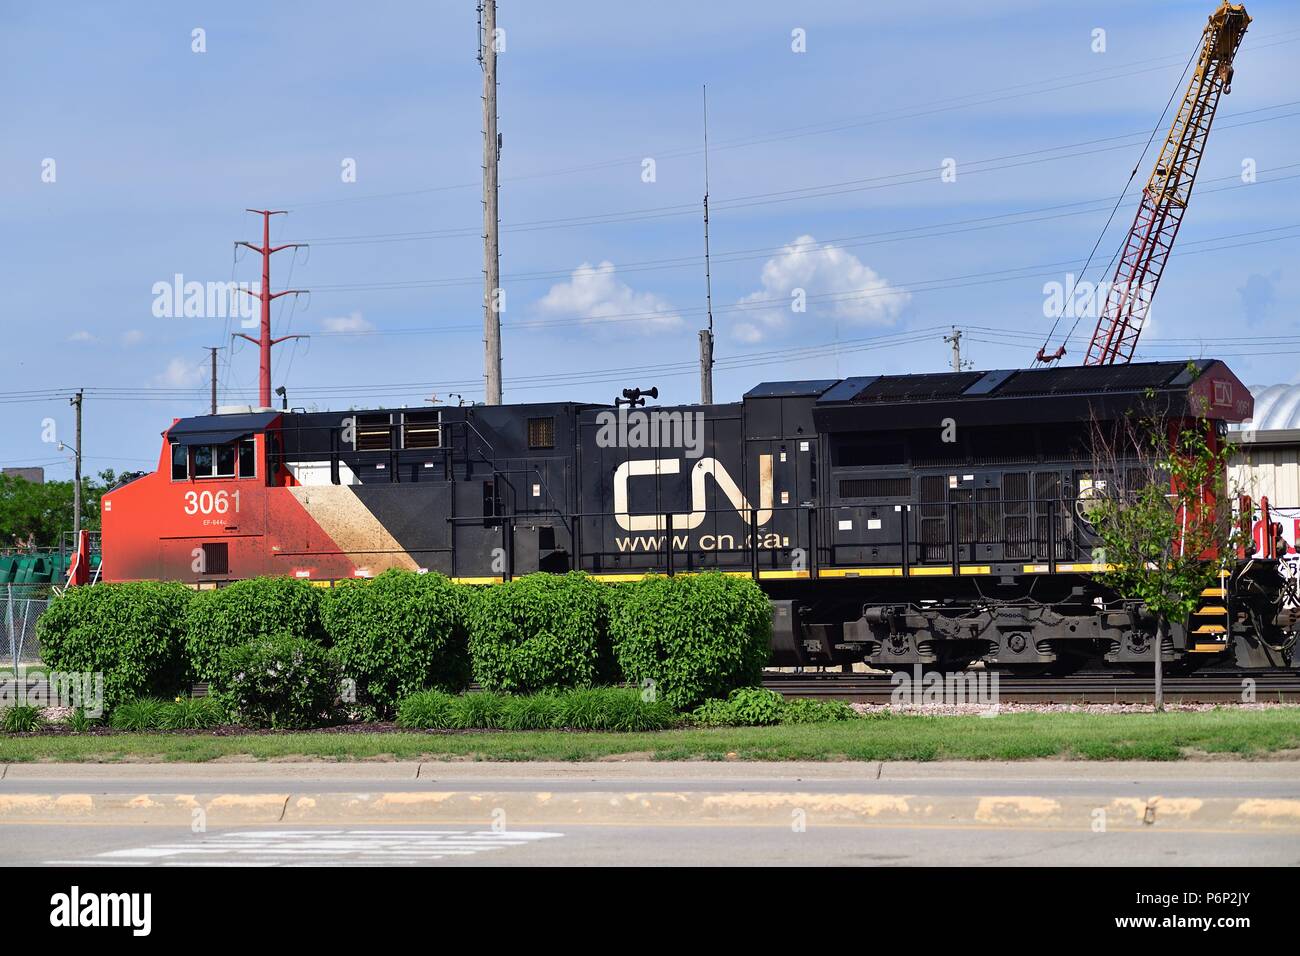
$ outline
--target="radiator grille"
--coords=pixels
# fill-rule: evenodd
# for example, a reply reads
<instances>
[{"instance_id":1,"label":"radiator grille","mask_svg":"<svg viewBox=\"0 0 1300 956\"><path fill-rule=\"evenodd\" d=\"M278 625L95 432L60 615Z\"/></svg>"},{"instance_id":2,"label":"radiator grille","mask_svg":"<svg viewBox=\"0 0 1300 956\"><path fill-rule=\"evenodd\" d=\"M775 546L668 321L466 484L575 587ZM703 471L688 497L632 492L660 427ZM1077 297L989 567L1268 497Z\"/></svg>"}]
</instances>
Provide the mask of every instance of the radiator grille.
<instances>
[{"instance_id":1,"label":"radiator grille","mask_svg":"<svg viewBox=\"0 0 1300 956\"><path fill-rule=\"evenodd\" d=\"M548 449L554 447L555 439L555 420L552 416L543 418L529 418L527 426L528 436L528 445L530 449Z\"/></svg>"},{"instance_id":2,"label":"radiator grille","mask_svg":"<svg viewBox=\"0 0 1300 956\"><path fill-rule=\"evenodd\" d=\"M945 503L945 476L922 476L920 480L920 523L921 555L923 561L948 561L948 532L947 507Z\"/></svg>"},{"instance_id":3,"label":"radiator grille","mask_svg":"<svg viewBox=\"0 0 1300 956\"><path fill-rule=\"evenodd\" d=\"M1006 557L1010 559L1023 559L1031 556L1029 509L1029 477L1027 472L1004 473L1002 481L1005 515L1004 520Z\"/></svg>"},{"instance_id":4,"label":"radiator grille","mask_svg":"<svg viewBox=\"0 0 1300 956\"><path fill-rule=\"evenodd\" d=\"M841 479L839 483L839 495L840 499L859 498L906 498L911 496L911 482L909 478L877 478Z\"/></svg>"},{"instance_id":5,"label":"radiator grille","mask_svg":"<svg viewBox=\"0 0 1300 956\"><path fill-rule=\"evenodd\" d=\"M206 543L202 544L203 558L203 574L224 575L229 573L229 567L228 544L224 542L218 543Z\"/></svg>"}]
</instances>

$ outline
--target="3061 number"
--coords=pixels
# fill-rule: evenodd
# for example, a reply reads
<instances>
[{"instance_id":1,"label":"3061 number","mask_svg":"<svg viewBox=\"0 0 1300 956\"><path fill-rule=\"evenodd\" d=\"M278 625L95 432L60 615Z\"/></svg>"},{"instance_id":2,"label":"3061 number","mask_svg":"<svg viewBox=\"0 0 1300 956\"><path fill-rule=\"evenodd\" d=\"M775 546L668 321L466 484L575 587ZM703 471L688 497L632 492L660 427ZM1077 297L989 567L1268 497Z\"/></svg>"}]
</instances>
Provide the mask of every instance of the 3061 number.
<instances>
[{"instance_id":1,"label":"3061 number","mask_svg":"<svg viewBox=\"0 0 1300 956\"><path fill-rule=\"evenodd\" d=\"M189 491L185 493L185 515L196 515L225 514L233 509L234 514L240 511L240 492L237 490L232 493L223 490L215 492L206 490L201 492Z\"/></svg>"}]
</instances>

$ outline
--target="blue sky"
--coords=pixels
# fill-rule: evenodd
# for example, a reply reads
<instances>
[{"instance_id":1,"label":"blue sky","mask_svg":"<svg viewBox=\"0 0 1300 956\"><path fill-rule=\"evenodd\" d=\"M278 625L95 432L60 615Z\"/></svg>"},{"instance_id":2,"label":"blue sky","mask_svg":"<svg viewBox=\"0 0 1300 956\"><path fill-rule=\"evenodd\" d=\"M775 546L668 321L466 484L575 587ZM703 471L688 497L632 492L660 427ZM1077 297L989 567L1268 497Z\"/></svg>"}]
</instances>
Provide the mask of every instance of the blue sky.
<instances>
[{"instance_id":1,"label":"blue sky","mask_svg":"<svg viewBox=\"0 0 1300 956\"><path fill-rule=\"evenodd\" d=\"M701 86L708 83L717 400L734 400L759 380L941 370L951 361L944 331L962 326L966 356L979 368L1025 366L1050 328L1044 286L1079 271L1179 78L1213 2L912 2L902 9L847 2L501 2L500 108L505 400L610 400L624 385L657 386L666 402L696 399L696 332L703 320ZM260 238L247 206L291 209L274 223L274 241L310 241L311 251L276 255L271 285L312 289L311 298L278 300L274 331L312 337L277 347L274 378L299 406L419 404L432 393L481 398L480 87L474 2L230 3L4 4L0 16L4 136L0 140L5 308L0 464L43 464L54 478L71 470L42 435L46 418L71 437L70 391L85 386L86 470L144 468L156 459L160 429L207 406L206 345L229 345L230 323L220 318L155 318L155 282L257 280L257 260L233 255L234 240ZM1300 350L1295 259L1300 243L1300 100L1294 82L1300 11L1278 0L1254 0L1231 96L1224 97L1190 208L1138 353L1143 358L1221 355L1251 385L1296 381ZM245 344L221 352L221 402L255 398L256 350ZM1084 278L1099 280L1133 215L1124 204ZM1079 361L1095 320L1083 318L1066 361ZM794 288L806 292L807 311L789 309ZM1129 191L1130 200L1147 177L1151 152ZM805 31L806 52L792 51L793 30ZM207 52L192 51L194 29L203 29ZM343 182L344 161L355 161L356 182ZM1254 161L1256 182L1241 182L1245 162ZM945 160L955 161L955 182L940 177Z\"/></svg>"}]
</instances>

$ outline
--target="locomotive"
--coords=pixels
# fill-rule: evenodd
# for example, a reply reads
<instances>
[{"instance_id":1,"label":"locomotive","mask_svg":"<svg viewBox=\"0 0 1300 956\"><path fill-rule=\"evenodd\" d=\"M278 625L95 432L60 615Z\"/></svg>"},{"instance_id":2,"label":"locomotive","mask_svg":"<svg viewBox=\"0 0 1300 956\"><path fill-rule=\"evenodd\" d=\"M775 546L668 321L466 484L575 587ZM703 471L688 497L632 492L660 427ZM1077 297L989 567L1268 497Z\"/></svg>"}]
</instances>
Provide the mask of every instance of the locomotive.
<instances>
[{"instance_id":1,"label":"locomotive","mask_svg":"<svg viewBox=\"0 0 1300 956\"><path fill-rule=\"evenodd\" d=\"M103 495L102 575L105 580L172 579L203 588L258 575L286 575L322 584L399 568L485 585L528 573L579 570L608 581L708 571L751 577L767 592L773 608L773 666L868 664L883 669L958 668L977 662L1010 673L1063 673L1089 662L1120 667L1150 666L1156 654L1173 666L1291 667L1293 624L1284 608L1287 584L1275 557L1239 556L1191 619L1161 632L1140 608L1110 592L1094 577L1096 537L1079 500L1095 469L1087 450L1089 429L1158 403L1170 417L1201 420L1214 443L1254 411L1250 393L1222 361L1202 360L765 382L736 403L650 407L637 389L610 405L562 402L334 411L244 409L175 420L164 432L157 469Z\"/></svg>"}]
</instances>

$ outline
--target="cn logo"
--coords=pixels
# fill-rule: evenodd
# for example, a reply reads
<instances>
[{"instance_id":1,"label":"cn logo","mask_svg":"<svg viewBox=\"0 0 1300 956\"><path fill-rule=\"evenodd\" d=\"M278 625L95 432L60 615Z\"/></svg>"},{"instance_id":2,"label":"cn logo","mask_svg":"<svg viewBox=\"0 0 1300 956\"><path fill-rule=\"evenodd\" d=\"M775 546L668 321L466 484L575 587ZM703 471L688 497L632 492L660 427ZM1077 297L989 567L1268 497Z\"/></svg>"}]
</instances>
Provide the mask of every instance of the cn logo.
<instances>
[{"instance_id":1,"label":"cn logo","mask_svg":"<svg viewBox=\"0 0 1300 956\"><path fill-rule=\"evenodd\" d=\"M671 515L673 531L690 530L700 527L707 515L706 478L711 476L723 494L746 522L750 522L751 506L735 481L716 458L706 457L698 460L691 470L691 513ZM624 462L614 471L614 508L616 521L624 531L667 531L669 515L632 515L628 513L629 481L632 477L655 475L675 475L680 473L681 461L677 459L650 459ZM767 523L772 517L773 488L772 455L760 455L759 460L759 502L753 521L757 527Z\"/></svg>"},{"instance_id":2,"label":"cn logo","mask_svg":"<svg viewBox=\"0 0 1300 956\"><path fill-rule=\"evenodd\" d=\"M1232 405L1233 400L1232 389L1232 383L1228 381L1213 380L1213 403L1216 405Z\"/></svg>"}]
</instances>

